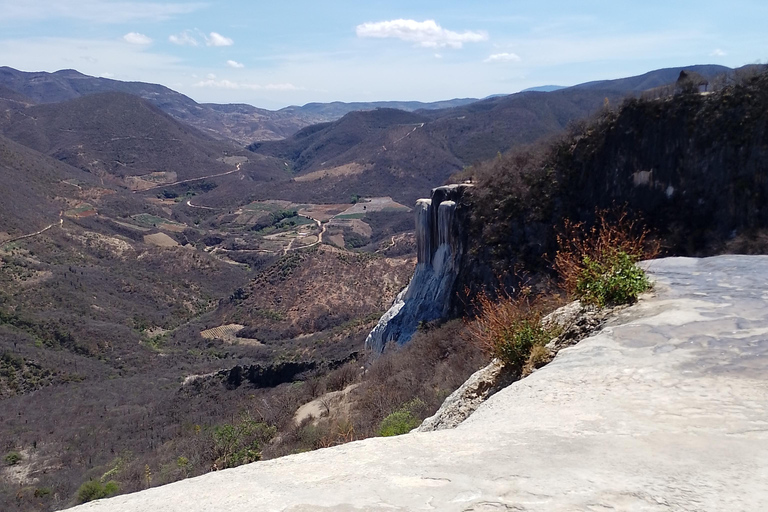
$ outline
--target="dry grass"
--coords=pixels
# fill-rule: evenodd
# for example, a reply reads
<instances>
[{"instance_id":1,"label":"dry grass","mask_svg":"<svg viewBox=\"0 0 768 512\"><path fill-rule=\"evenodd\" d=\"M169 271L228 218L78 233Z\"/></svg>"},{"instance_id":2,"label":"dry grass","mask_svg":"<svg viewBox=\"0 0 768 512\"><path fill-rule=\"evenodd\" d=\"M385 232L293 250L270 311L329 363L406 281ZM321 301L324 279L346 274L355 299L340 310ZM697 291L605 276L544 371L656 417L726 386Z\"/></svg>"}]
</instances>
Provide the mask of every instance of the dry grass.
<instances>
[{"instance_id":1,"label":"dry grass","mask_svg":"<svg viewBox=\"0 0 768 512\"><path fill-rule=\"evenodd\" d=\"M542 296L531 296L530 288L523 288L515 297L504 293L499 300L494 300L485 293L479 295L474 304L479 313L476 318L468 323L466 336L469 341L475 344L488 354L499 359L511 370L519 371L528 366L537 367L547 360L548 351L543 347L557 334L541 325L546 305L551 301Z\"/></svg>"},{"instance_id":2,"label":"dry grass","mask_svg":"<svg viewBox=\"0 0 768 512\"><path fill-rule=\"evenodd\" d=\"M626 298L631 299L635 289L642 288L642 283L636 282L642 275L641 271L636 270L635 263L641 260L655 258L660 252L660 243L651 238L649 230L643 227L642 221L631 217L625 209L603 210L597 209L595 222L590 228L583 222L576 223L566 220L564 228L557 236L558 247L553 266L560 278L561 285L569 295L578 297L602 306L607 302L614 302L614 296L620 303Z\"/></svg>"}]
</instances>

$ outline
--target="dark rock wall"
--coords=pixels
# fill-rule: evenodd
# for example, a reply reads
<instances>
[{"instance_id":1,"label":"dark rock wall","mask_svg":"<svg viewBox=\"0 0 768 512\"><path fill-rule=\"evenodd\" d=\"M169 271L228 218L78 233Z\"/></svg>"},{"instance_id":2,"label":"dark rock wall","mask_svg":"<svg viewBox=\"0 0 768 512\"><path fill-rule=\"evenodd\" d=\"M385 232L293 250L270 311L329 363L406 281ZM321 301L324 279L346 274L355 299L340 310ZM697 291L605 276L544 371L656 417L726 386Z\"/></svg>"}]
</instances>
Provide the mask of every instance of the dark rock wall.
<instances>
[{"instance_id":1,"label":"dark rock wall","mask_svg":"<svg viewBox=\"0 0 768 512\"><path fill-rule=\"evenodd\" d=\"M471 292L452 301L453 315L463 314L472 296L480 290L516 286L522 278L537 281L553 277L550 264L556 251L556 234L566 220L593 222L596 208L625 209L634 217L640 217L662 242L663 255L706 256L731 252L768 253L768 73L744 82L711 94L687 93L664 99L627 101L621 108L582 126L530 159L535 163L516 166L514 157L487 166L476 188L470 195L472 213L467 227L469 251L454 288Z\"/></svg>"}]
</instances>

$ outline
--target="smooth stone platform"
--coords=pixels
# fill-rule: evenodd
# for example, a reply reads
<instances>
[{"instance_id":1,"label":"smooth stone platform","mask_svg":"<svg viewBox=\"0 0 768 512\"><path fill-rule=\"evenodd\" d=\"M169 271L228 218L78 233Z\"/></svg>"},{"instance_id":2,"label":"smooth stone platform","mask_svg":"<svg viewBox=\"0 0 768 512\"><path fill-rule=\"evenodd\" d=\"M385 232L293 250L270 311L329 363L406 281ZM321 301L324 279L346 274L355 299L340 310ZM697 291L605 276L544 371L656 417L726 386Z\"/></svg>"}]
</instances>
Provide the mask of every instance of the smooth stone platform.
<instances>
[{"instance_id":1,"label":"smooth stone platform","mask_svg":"<svg viewBox=\"0 0 768 512\"><path fill-rule=\"evenodd\" d=\"M657 285L654 292L610 321L606 328L571 348L564 349L551 364L493 396L456 429L369 440L217 472L162 487L79 506L77 511L281 511L352 510L519 511L768 511L768 257L725 256L701 260L677 258L653 261L648 266Z\"/></svg>"}]
</instances>

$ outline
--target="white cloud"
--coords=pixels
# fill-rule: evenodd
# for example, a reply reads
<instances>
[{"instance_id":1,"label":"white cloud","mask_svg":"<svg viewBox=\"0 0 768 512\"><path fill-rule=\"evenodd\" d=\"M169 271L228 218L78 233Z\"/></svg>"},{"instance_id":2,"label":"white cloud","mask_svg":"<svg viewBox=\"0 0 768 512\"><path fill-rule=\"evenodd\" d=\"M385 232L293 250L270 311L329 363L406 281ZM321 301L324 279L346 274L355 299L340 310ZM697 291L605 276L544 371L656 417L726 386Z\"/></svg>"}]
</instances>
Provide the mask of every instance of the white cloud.
<instances>
[{"instance_id":1,"label":"white cloud","mask_svg":"<svg viewBox=\"0 0 768 512\"><path fill-rule=\"evenodd\" d=\"M195 2L182 3L92 0L58 0L54 2L47 0L0 0L0 21L17 20L34 20L67 18L84 20L99 23L123 23L129 21L145 20L152 21L162 21L170 19L179 15L191 13L204 7L205 3Z\"/></svg>"},{"instance_id":2,"label":"white cloud","mask_svg":"<svg viewBox=\"0 0 768 512\"><path fill-rule=\"evenodd\" d=\"M433 20L428 20L420 22L414 20L398 19L389 21L364 23L356 27L357 36L363 38L393 38L414 43L421 47L434 48L448 47L453 48L462 48L463 44L484 41L488 40L488 35L484 32L477 32L467 31L460 33L445 29Z\"/></svg>"},{"instance_id":3,"label":"white cloud","mask_svg":"<svg viewBox=\"0 0 768 512\"><path fill-rule=\"evenodd\" d=\"M280 83L261 85L262 84L235 82L224 79L216 81L214 77L194 84L195 87L216 88L234 90L252 90L275 91L294 91L303 90L304 88L298 87L290 83Z\"/></svg>"},{"instance_id":4,"label":"white cloud","mask_svg":"<svg viewBox=\"0 0 768 512\"><path fill-rule=\"evenodd\" d=\"M234 44L233 40L215 32L211 32L207 38L206 36L206 44L209 46L218 46L216 47L225 46L230 46Z\"/></svg>"},{"instance_id":5,"label":"white cloud","mask_svg":"<svg viewBox=\"0 0 768 512\"><path fill-rule=\"evenodd\" d=\"M443 55L439 53L435 53L434 56L434 57L438 59L442 59Z\"/></svg>"},{"instance_id":6,"label":"white cloud","mask_svg":"<svg viewBox=\"0 0 768 512\"><path fill-rule=\"evenodd\" d=\"M123 40L131 44L142 45L147 45L152 43L152 39L149 37L143 34L135 32L129 32L123 36Z\"/></svg>"},{"instance_id":7,"label":"white cloud","mask_svg":"<svg viewBox=\"0 0 768 512\"><path fill-rule=\"evenodd\" d=\"M229 67L238 69L240 68L244 68L245 66L244 64L233 60L227 60L226 63Z\"/></svg>"},{"instance_id":8,"label":"white cloud","mask_svg":"<svg viewBox=\"0 0 768 512\"><path fill-rule=\"evenodd\" d=\"M171 43L182 46L198 46L199 44L196 38L192 35L190 31L186 30L176 35L170 35L168 39Z\"/></svg>"},{"instance_id":9,"label":"white cloud","mask_svg":"<svg viewBox=\"0 0 768 512\"><path fill-rule=\"evenodd\" d=\"M500 53L496 54L492 54L482 62L488 63L499 62L520 62L521 58L517 54L513 53Z\"/></svg>"},{"instance_id":10,"label":"white cloud","mask_svg":"<svg viewBox=\"0 0 768 512\"><path fill-rule=\"evenodd\" d=\"M724 50L717 48L719 49L716 49L710 53L710 56L717 57L723 57L727 56L727 52L724 51Z\"/></svg>"}]
</instances>

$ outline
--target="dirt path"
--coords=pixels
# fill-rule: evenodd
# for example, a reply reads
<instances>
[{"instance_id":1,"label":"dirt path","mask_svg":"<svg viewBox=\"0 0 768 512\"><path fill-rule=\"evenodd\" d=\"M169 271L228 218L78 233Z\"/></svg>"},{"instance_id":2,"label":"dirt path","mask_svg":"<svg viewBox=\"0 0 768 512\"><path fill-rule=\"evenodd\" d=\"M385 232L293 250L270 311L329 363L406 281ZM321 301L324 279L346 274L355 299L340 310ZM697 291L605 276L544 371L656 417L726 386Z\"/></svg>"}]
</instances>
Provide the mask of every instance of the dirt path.
<instances>
[{"instance_id":1,"label":"dirt path","mask_svg":"<svg viewBox=\"0 0 768 512\"><path fill-rule=\"evenodd\" d=\"M327 223L323 224L320 220L304 215L300 215L301 216L313 220L317 225L320 230L317 241L311 244L294 248L292 246L296 239L295 237L290 241L288 245L284 250L284 255L291 250L307 249L318 245L322 243L322 239L323 235L326 231ZM335 216L335 215L331 217L332 220Z\"/></svg>"},{"instance_id":2,"label":"dirt path","mask_svg":"<svg viewBox=\"0 0 768 512\"><path fill-rule=\"evenodd\" d=\"M405 237L407 233L400 233L402 234L392 236L390 244L387 247L381 248L375 251L377 253L383 252L395 246L397 242L397 241L401 240Z\"/></svg>"},{"instance_id":3,"label":"dirt path","mask_svg":"<svg viewBox=\"0 0 768 512\"><path fill-rule=\"evenodd\" d=\"M413 133L419 128L421 128L426 124L424 123L419 123L419 124L415 126L412 130L405 135L396 140L392 142L392 146L403 140L409 136ZM383 144L382 149L387 152L387 147Z\"/></svg>"},{"instance_id":4,"label":"dirt path","mask_svg":"<svg viewBox=\"0 0 768 512\"><path fill-rule=\"evenodd\" d=\"M191 200L189 200L186 202L187 206L194 208L210 210L216 210L216 208L199 205L195 205L191 203Z\"/></svg>"},{"instance_id":5,"label":"dirt path","mask_svg":"<svg viewBox=\"0 0 768 512\"><path fill-rule=\"evenodd\" d=\"M146 189L133 191L133 193L140 192L144 192L160 188L174 186L180 184L202 180L210 178L218 177L227 175L235 173L240 171L241 163L237 163L235 169L226 172L205 176L183 180L171 183L166 183L152 187Z\"/></svg>"},{"instance_id":6,"label":"dirt path","mask_svg":"<svg viewBox=\"0 0 768 512\"><path fill-rule=\"evenodd\" d=\"M57 225L62 226L63 224L63 218L60 218L59 223L53 223L40 230L36 232L9 239L4 241L0 241L0 243L4 244L11 243L21 240L33 237L41 234L49 230Z\"/></svg>"}]
</instances>

